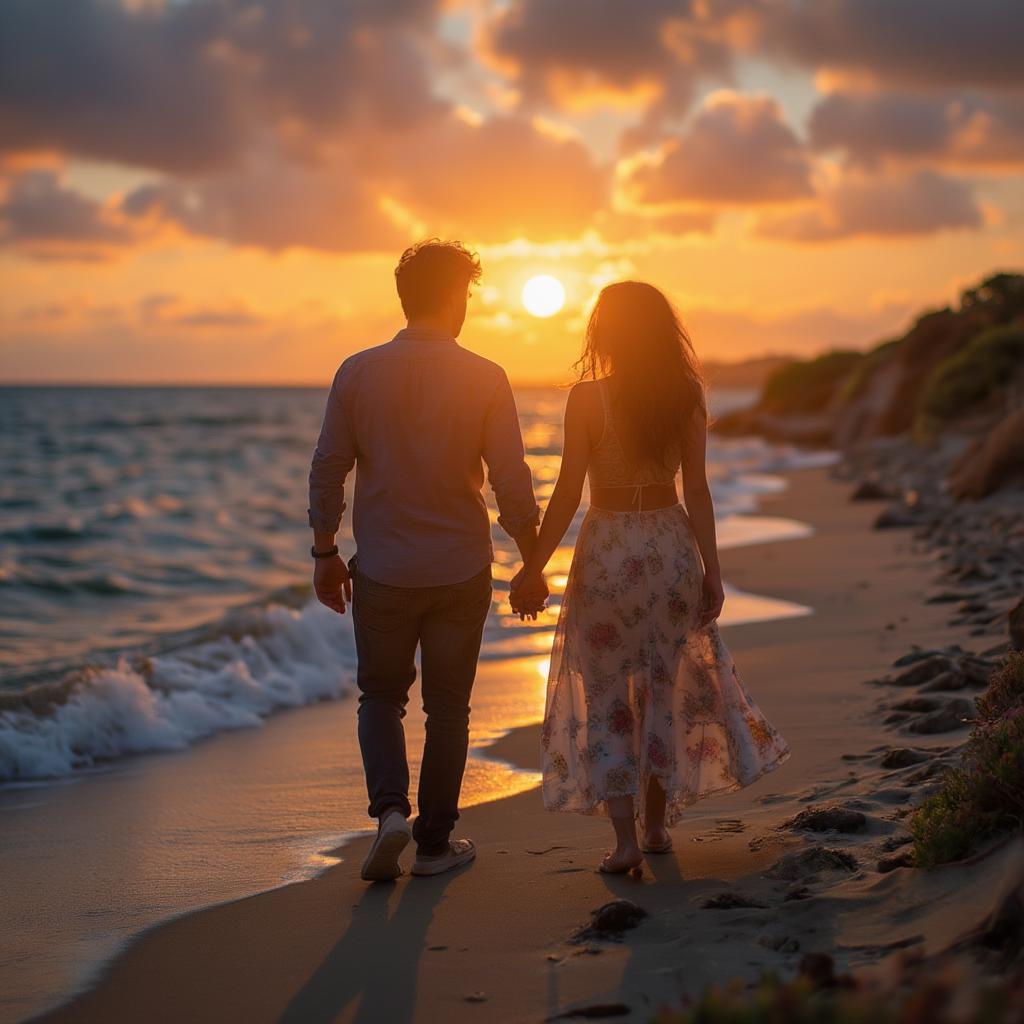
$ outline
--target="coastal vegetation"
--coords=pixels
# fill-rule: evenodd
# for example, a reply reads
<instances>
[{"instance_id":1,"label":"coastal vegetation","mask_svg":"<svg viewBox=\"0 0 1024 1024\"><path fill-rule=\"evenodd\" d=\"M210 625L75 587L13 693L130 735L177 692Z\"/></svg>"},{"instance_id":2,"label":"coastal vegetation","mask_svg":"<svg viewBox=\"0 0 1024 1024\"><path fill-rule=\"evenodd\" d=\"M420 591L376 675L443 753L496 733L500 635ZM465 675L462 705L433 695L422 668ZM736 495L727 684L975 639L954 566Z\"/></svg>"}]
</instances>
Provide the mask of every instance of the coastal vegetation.
<instances>
[{"instance_id":1,"label":"coastal vegetation","mask_svg":"<svg viewBox=\"0 0 1024 1024\"><path fill-rule=\"evenodd\" d=\"M976 700L977 722L965 745L960 763L946 774L939 789L924 801L915 813L912 824L915 867L930 867L962 858L983 842L1003 833L1024 830L1024 653L1013 651L993 674L983 695Z\"/></svg>"},{"instance_id":2,"label":"coastal vegetation","mask_svg":"<svg viewBox=\"0 0 1024 1024\"><path fill-rule=\"evenodd\" d=\"M819 954L805 957L798 977L786 982L771 974L764 976L756 986L713 987L705 991L694 1004L683 1009L662 1011L651 1024L867 1024L1008 1024L1019 1021L1024 1004L1024 987L1019 979L991 980L970 990L969 996L958 986L955 972L918 971L910 962L889 981L873 984L850 974L835 977L829 957Z\"/></svg>"},{"instance_id":3,"label":"coastal vegetation","mask_svg":"<svg viewBox=\"0 0 1024 1024\"><path fill-rule=\"evenodd\" d=\"M992 429L1021 403L1024 386L1024 274L1004 272L990 275L961 294L958 306L922 312L902 336L888 339L866 351L835 350L780 366L767 376L758 402L751 408L718 419L716 430L733 436L754 433L778 440L846 448L865 441L902 436L927 444L948 430L976 436Z\"/></svg>"}]
</instances>

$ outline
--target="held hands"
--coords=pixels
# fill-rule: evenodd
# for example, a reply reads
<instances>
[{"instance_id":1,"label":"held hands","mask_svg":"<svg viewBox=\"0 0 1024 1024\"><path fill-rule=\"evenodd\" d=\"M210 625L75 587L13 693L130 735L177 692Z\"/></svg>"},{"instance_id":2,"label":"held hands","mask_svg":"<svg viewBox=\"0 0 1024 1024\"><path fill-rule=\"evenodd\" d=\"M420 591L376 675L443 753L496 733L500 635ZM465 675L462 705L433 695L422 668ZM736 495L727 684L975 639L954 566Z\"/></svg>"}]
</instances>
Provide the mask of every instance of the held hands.
<instances>
[{"instance_id":1,"label":"held hands","mask_svg":"<svg viewBox=\"0 0 1024 1024\"><path fill-rule=\"evenodd\" d=\"M724 590L720 574L716 573L705 574L702 591L701 615L700 628L705 628L711 625L720 616L724 602Z\"/></svg>"},{"instance_id":2,"label":"held hands","mask_svg":"<svg viewBox=\"0 0 1024 1024\"><path fill-rule=\"evenodd\" d=\"M521 620L528 618L535 621L538 614L545 608L545 604L550 592L541 572L528 572L524 566L511 581L510 600L513 612L519 615Z\"/></svg>"},{"instance_id":3,"label":"held hands","mask_svg":"<svg viewBox=\"0 0 1024 1024\"><path fill-rule=\"evenodd\" d=\"M322 604L340 614L345 614L346 602L352 602L352 585L348 568L339 554L329 558L315 560L313 583L316 597Z\"/></svg>"}]
</instances>

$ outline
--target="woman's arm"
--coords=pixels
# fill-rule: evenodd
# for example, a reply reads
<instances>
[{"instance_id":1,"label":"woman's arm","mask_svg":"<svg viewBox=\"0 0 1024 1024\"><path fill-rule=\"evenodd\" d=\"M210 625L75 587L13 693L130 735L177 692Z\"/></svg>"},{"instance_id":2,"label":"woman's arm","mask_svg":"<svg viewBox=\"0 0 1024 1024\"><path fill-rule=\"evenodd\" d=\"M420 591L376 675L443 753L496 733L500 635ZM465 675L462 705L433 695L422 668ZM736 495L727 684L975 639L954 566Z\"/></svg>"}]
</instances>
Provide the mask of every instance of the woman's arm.
<instances>
[{"instance_id":1,"label":"woman's arm","mask_svg":"<svg viewBox=\"0 0 1024 1024\"><path fill-rule=\"evenodd\" d=\"M706 472L706 451L707 417L705 409L701 408L694 413L694 420L684 442L682 468L684 501L704 567L703 605L701 626L706 626L719 617L724 601L724 593L719 562L713 505Z\"/></svg>"},{"instance_id":2,"label":"woman's arm","mask_svg":"<svg viewBox=\"0 0 1024 1024\"><path fill-rule=\"evenodd\" d=\"M579 508L591 450L591 443L585 395L578 384L569 394L565 412L563 450L558 479L544 514L537 542L520 573L513 582L513 587L525 598L541 588L537 584L543 585L543 571L562 539Z\"/></svg>"}]
</instances>

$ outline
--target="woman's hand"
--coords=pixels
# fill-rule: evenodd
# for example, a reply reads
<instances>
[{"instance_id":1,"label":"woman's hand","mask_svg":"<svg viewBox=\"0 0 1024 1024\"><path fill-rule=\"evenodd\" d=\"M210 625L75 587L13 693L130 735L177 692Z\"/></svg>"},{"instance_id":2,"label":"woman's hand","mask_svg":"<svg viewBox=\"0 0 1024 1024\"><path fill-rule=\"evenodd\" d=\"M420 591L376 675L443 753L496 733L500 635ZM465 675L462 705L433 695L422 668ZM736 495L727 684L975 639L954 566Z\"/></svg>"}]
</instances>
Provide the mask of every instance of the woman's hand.
<instances>
[{"instance_id":1,"label":"woman's hand","mask_svg":"<svg viewBox=\"0 0 1024 1024\"><path fill-rule=\"evenodd\" d=\"M518 614L523 621L527 618L536 620L538 613L544 609L546 600L550 594L542 573L538 572L530 572L524 567L516 574L511 583L510 594L510 603L514 613Z\"/></svg>"},{"instance_id":2,"label":"woman's hand","mask_svg":"<svg viewBox=\"0 0 1024 1024\"><path fill-rule=\"evenodd\" d=\"M720 616L724 602L724 589L720 574L716 572L705 574L702 591L702 602L700 628L705 628L712 624Z\"/></svg>"}]
</instances>

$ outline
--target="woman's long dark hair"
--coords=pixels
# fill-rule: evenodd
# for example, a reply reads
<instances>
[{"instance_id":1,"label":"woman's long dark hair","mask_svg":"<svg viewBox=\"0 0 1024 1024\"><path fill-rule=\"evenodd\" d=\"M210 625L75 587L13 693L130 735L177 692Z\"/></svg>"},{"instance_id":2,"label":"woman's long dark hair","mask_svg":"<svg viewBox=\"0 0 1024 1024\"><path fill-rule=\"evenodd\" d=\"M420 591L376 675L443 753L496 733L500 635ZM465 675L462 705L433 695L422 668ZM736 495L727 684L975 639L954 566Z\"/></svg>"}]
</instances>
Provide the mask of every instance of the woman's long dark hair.
<instances>
[{"instance_id":1,"label":"woman's long dark hair","mask_svg":"<svg viewBox=\"0 0 1024 1024\"><path fill-rule=\"evenodd\" d=\"M580 380L613 377L615 411L626 453L641 463L666 464L675 460L687 430L693 426L696 409L707 411L703 378L690 338L666 296L652 285L635 281L623 281L604 287L589 318L582 355L575 365Z\"/></svg>"}]
</instances>

